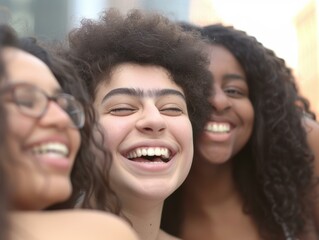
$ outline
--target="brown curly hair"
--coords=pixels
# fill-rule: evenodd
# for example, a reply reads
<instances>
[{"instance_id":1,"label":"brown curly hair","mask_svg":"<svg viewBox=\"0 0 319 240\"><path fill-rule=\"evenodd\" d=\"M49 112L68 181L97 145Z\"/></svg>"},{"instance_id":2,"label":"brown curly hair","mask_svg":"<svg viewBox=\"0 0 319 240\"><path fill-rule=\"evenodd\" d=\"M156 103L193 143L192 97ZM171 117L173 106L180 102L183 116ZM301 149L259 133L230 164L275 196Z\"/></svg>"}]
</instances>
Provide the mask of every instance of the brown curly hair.
<instances>
[{"instance_id":1,"label":"brown curly hair","mask_svg":"<svg viewBox=\"0 0 319 240\"><path fill-rule=\"evenodd\" d=\"M203 44L198 37L192 34L183 32L179 26L162 15L154 13L135 10L130 11L127 15L123 15L114 9L111 9L102 13L100 19L96 21L87 19L82 20L80 27L70 32L69 37L69 50L67 55L77 68L81 76L85 81L89 90L92 102L95 96L95 92L100 82L111 77L112 71L117 65L128 62L143 65L153 65L160 66L168 70L174 82L182 88L185 93L189 116L193 127L193 133L195 136L200 132L208 118L211 108L207 100L211 93L211 75L207 68L208 64L208 60L203 51Z\"/></svg>"},{"instance_id":2,"label":"brown curly hair","mask_svg":"<svg viewBox=\"0 0 319 240\"><path fill-rule=\"evenodd\" d=\"M13 30L5 27L9 29L8 34L13 35L12 40L4 42L5 46L10 46L18 48L27 52L38 58L47 65L58 81L64 92L69 93L79 100L84 107L85 115L85 126L80 130L81 138L81 145L76 157L74 165L71 173L72 191L71 198L64 202L51 206L46 210L73 208L80 196L84 197L81 207L86 208L103 210L118 214L120 213L120 207L119 202L115 194L110 188L108 179L110 166L112 158L110 152L104 148L103 139L103 135L99 126L96 113L89 101L89 97L82 80L79 77L72 64L66 61L60 57L43 43L38 42L36 38L17 38Z\"/></svg>"},{"instance_id":3,"label":"brown curly hair","mask_svg":"<svg viewBox=\"0 0 319 240\"><path fill-rule=\"evenodd\" d=\"M7 150L7 143L6 139L7 131L6 125L7 127L6 112L1 99L0 102L0 151L1 155L0 166L0 197L1 195L0 202L0 240L7 240L9 235L8 231L9 227L8 212L10 204L9 187L5 168L6 162L10 158L10 154ZM16 43L15 39L15 35L8 26L4 25L0 25L0 85L6 77L5 70L5 65L1 56L3 47Z\"/></svg>"}]
</instances>

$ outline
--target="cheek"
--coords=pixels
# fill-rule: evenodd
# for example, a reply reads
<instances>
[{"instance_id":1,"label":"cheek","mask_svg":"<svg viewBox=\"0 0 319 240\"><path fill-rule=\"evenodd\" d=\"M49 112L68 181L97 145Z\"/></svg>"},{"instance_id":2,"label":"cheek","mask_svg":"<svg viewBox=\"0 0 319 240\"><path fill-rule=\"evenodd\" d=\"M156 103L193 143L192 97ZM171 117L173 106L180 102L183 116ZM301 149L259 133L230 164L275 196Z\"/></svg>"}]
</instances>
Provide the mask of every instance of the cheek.
<instances>
[{"instance_id":1,"label":"cheek","mask_svg":"<svg viewBox=\"0 0 319 240\"><path fill-rule=\"evenodd\" d=\"M252 105L250 101L248 100L244 103L246 104L241 104L241 106L236 106L239 108L241 108L241 115L243 123L243 128L241 132L240 131L240 136L238 136L237 143L237 147L235 147L235 152L238 153L247 143L251 137L254 125L254 110Z\"/></svg>"},{"instance_id":2,"label":"cheek","mask_svg":"<svg viewBox=\"0 0 319 240\"><path fill-rule=\"evenodd\" d=\"M171 121L169 125L170 130L174 136L180 143L185 152L189 150L190 151L192 151L193 147L193 135L192 126L190 121L188 117L184 117L186 118L174 119L174 121Z\"/></svg>"},{"instance_id":3,"label":"cheek","mask_svg":"<svg viewBox=\"0 0 319 240\"><path fill-rule=\"evenodd\" d=\"M76 129L69 128L66 130L70 131L69 134L70 138L72 141L72 145L73 145L72 149L74 149L73 164L74 164L75 159L78 152L80 148L81 144L81 137L80 132Z\"/></svg>"},{"instance_id":4,"label":"cheek","mask_svg":"<svg viewBox=\"0 0 319 240\"><path fill-rule=\"evenodd\" d=\"M15 111L8 111L8 126L11 136L12 136L19 141L20 140L25 140L32 130L35 124L35 119L25 116Z\"/></svg>"},{"instance_id":5,"label":"cheek","mask_svg":"<svg viewBox=\"0 0 319 240\"><path fill-rule=\"evenodd\" d=\"M251 134L253 129L254 123L254 118L255 116L254 109L250 101L247 103L245 119L247 126L247 127L249 130L249 138Z\"/></svg>"},{"instance_id":6,"label":"cheek","mask_svg":"<svg viewBox=\"0 0 319 240\"><path fill-rule=\"evenodd\" d=\"M111 151L117 148L117 147L125 138L130 131L134 128L134 124L129 122L131 121L130 120L126 118L121 118L113 119L108 117L100 118L100 123L102 126L104 130L105 141L106 145Z\"/></svg>"}]
</instances>

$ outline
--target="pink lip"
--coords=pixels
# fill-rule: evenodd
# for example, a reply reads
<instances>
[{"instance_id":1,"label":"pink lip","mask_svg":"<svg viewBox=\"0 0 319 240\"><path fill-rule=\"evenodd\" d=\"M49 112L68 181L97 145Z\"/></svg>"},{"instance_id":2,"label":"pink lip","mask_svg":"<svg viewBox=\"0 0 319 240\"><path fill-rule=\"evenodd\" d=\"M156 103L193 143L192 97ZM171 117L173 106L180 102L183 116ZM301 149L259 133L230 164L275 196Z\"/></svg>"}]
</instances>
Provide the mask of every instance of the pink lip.
<instances>
[{"instance_id":1,"label":"pink lip","mask_svg":"<svg viewBox=\"0 0 319 240\"><path fill-rule=\"evenodd\" d=\"M38 161L45 166L49 167L49 168L54 170L58 172L69 172L71 168L71 163L69 159L67 158L61 157L59 158L55 157L53 158L49 156L41 156L37 155L35 156L37 160Z\"/></svg>"},{"instance_id":2,"label":"pink lip","mask_svg":"<svg viewBox=\"0 0 319 240\"><path fill-rule=\"evenodd\" d=\"M225 142L229 140L230 140L231 134L232 134L231 130L229 133L214 133L207 131L205 131L205 135L212 141L217 142Z\"/></svg>"},{"instance_id":3,"label":"pink lip","mask_svg":"<svg viewBox=\"0 0 319 240\"><path fill-rule=\"evenodd\" d=\"M174 159L174 155L170 161L166 163L162 162L150 163L152 162L134 161L129 160L126 158L125 157L126 161L125 161L128 166L136 172L143 174L151 172L152 173L158 172L162 172L166 171L171 168L171 166L175 163Z\"/></svg>"},{"instance_id":4,"label":"pink lip","mask_svg":"<svg viewBox=\"0 0 319 240\"><path fill-rule=\"evenodd\" d=\"M210 118L209 122L225 123L229 123L230 124L233 129L236 125L233 121L233 119L228 117L222 116L224 117L215 116L214 114L214 116Z\"/></svg>"},{"instance_id":5,"label":"pink lip","mask_svg":"<svg viewBox=\"0 0 319 240\"><path fill-rule=\"evenodd\" d=\"M59 157L55 156L53 157L49 155L36 155L32 153L31 152L31 156L45 166L56 171L61 172L69 172L72 166L72 161L67 157L69 156L63 157ZM71 150L70 145L68 139L65 135L59 135L55 134L57 135L52 135L39 138L26 146L23 148L27 151L31 151L32 148L38 145L54 142L60 143L66 145L69 149L69 155L71 154Z\"/></svg>"},{"instance_id":6,"label":"pink lip","mask_svg":"<svg viewBox=\"0 0 319 240\"><path fill-rule=\"evenodd\" d=\"M205 135L210 141L217 142L225 142L230 140L232 134L234 129L235 129L235 125L229 121L225 119L224 120L218 119L213 119L215 120L211 120L209 123L213 122L220 123L226 123L230 124L230 131L226 133L216 133L206 130L205 131Z\"/></svg>"}]
</instances>

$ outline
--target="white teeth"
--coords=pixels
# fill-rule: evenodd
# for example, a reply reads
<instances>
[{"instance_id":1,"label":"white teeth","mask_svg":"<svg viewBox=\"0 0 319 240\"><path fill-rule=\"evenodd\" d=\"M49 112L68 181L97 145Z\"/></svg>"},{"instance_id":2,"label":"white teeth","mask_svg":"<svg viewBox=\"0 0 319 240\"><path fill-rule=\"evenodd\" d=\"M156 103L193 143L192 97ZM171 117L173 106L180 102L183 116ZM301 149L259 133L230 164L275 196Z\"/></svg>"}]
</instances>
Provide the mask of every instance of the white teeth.
<instances>
[{"instance_id":1,"label":"white teeth","mask_svg":"<svg viewBox=\"0 0 319 240\"><path fill-rule=\"evenodd\" d=\"M139 148L135 149L127 154L127 158L137 158L143 156L158 156L163 158L164 159L168 159L170 156L169 151L167 148L155 147L151 147L147 148L145 147L143 148Z\"/></svg>"},{"instance_id":2,"label":"white teeth","mask_svg":"<svg viewBox=\"0 0 319 240\"><path fill-rule=\"evenodd\" d=\"M155 149L153 148L149 148L147 151L147 155L150 156L154 156L155 154Z\"/></svg>"},{"instance_id":3,"label":"white teeth","mask_svg":"<svg viewBox=\"0 0 319 240\"><path fill-rule=\"evenodd\" d=\"M48 154L52 154L59 155L64 157L68 155L69 154L69 150L67 146L65 144L54 142L50 142L52 143L46 143L32 148L32 153L36 155Z\"/></svg>"},{"instance_id":4,"label":"white teeth","mask_svg":"<svg viewBox=\"0 0 319 240\"><path fill-rule=\"evenodd\" d=\"M213 122L215 123L211 123L207 124L205 129L208 131L215 133L226 133L230 131L230 124L228 123L219 123Z\"/></svg>"}]
</instances>

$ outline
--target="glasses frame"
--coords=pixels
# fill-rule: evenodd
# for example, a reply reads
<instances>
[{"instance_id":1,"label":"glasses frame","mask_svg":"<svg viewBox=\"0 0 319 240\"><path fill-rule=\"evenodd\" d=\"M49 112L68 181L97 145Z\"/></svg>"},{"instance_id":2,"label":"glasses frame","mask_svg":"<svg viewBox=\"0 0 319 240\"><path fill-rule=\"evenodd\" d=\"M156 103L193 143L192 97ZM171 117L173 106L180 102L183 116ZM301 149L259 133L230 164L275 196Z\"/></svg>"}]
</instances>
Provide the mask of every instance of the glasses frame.
<instances>
[{"instance_id":1,"label":"glasses frame","mask_svg":"<svg viewBox=\"0 0 319 240\"><path fill-rule=\"evenodd\" d=\"M52 101L56 103L60 108L62 110L67 114L73 124L70 126L73 128L79 129L83 128L83 127L85 123L85 115L84 108L81 102L76 99L75 97L70 94L66 93L58 93L54 96L50 96L45 92L41 89L31 84L27 83L18 83L14 84L10 84L0 89L0 96L9 93L11 94L12 99L10 99L18 108L20 112L26 116L36 118L34 119L39 119L44 116L48 109L48 108L50 101ZM47 100L47 101L42 111L37 115L33 115L25 111L16 98L15 92L17 88L22 88L20 87L24 87L28 88L33 89L44 95ZM62 95L63 99L68 99L73 101L76 102L81 111L80 112L80 117L79 124L76 124L73 120L73 119L70 115L58 102Z\"/></svg>"}]
</instances>

